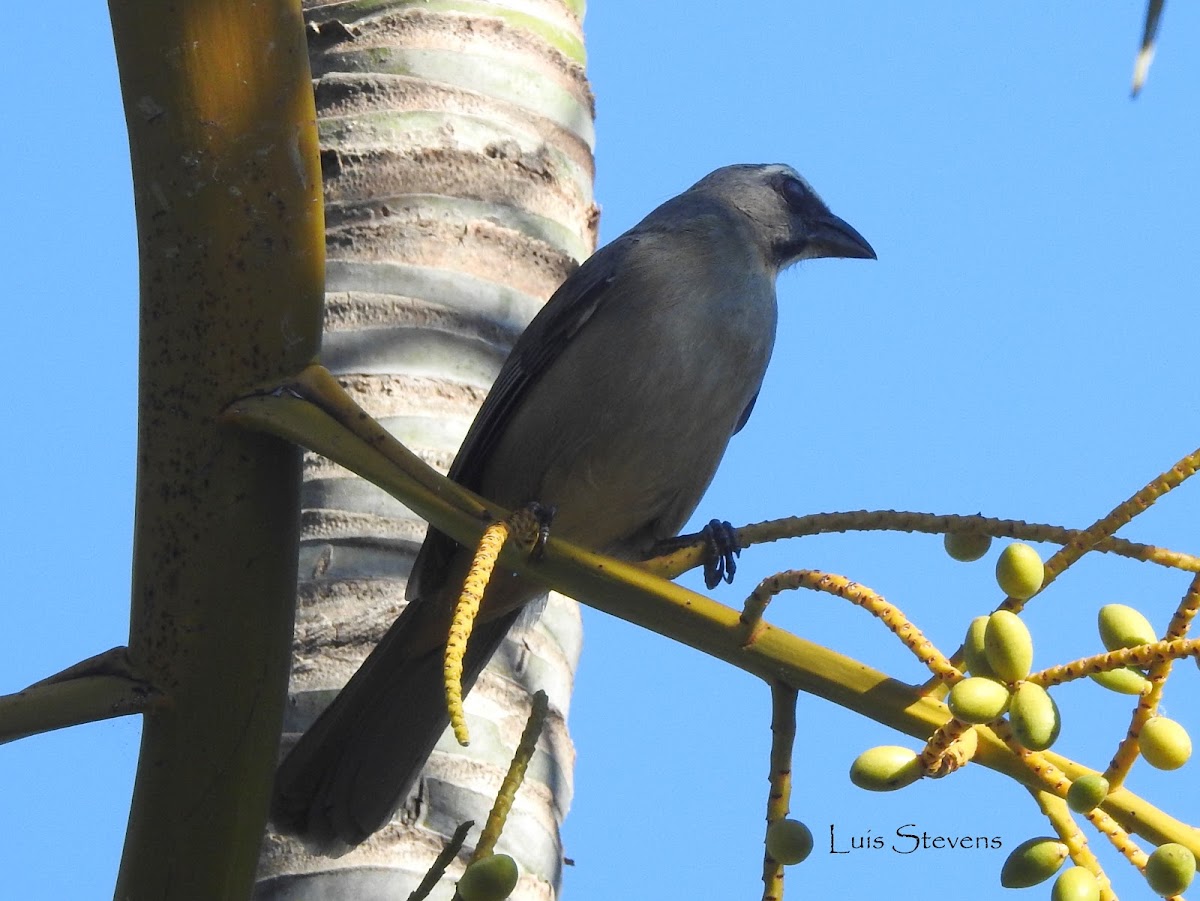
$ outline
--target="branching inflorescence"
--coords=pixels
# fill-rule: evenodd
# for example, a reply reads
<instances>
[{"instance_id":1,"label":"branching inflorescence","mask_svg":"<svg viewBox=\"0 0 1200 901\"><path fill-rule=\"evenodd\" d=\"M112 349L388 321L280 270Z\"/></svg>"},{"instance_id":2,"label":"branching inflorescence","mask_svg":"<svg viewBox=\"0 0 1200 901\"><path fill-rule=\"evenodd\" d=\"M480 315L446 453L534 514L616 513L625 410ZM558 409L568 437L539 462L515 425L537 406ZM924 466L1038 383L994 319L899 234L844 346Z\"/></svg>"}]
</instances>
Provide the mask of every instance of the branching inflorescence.
<instances>
[{"instance_id":1,"label":"branching inflorescence","mask_svg":"<svg viewBox=\"0 0 1200 901\"><path fill-rule=\"evenodd\" d=\"M1187 888L1197 867L1193 851L1181 843L1165 842L1149 854L1100 805L1121 786L1138 756L1156 768L1170 770L1184 765L1191 753L1191 740L1182 725L1159 714L1159 703L1174 661L1188 656L1200 659L1200 640L1186 637L1200 604L1200 574L1193 579L1161 637L1141 612L1121 604L1107 604L1098 612L1098 627L1106 652L1031 672L1034 640L1018 615L1027 603L1090 551L1118 549L1112 534L1197 471L1200 455L1197 450L1086 530L1075 532L1045 564L1030 545L1015 542L1004 549L997 564L997 583L1007 597L992 614L974 619L959 652L949 656L940 650L898 609L875 592L844 577L812 570L787 571L763 580L746 600L740 623L746 645L758 639L768 604L781 591L805 588L830 594L857 605L885 624L935 677L926 687L932 695L945 690L949 718L932 733L921 752L894 746L873 747L860 755L850 770L854 784L875 791L897 790L923 777L946 777L970 761L978 747L977 731L985 729L1004 742L1043 787L1030 789L1057 835L1022 842L1009 856L1000 878L1006 887L1028 887L1052 877L1069 857L1075 865L1058 876L1053 898L1115 899L1110 883L1072 814L1078 814L1145 875L1152 891L1172 898ZM1104 773L1083 773L1073 780L1043 755L1058 736L1061 713L1046 688L1088 676L1108 689L1137 697L1128 728ZM993 533L1011 532L1011 524L971 516L958 525L946 522L946 549L953 558L967 562L985 555ZM1143 546L1128 555L1195 571L1189 556ZM782 875L767 870L765 899L782 896ZM912 514L896 514L895 528L906 529L917 525ZM872 513L873 527L888 528L888 514Z\"/></svg>"},{"instance_id":2,"label":"branching inflorescence","mask_svg":"<svg viewBox=\"0 0 1200 901\"><path fill-rule=\"evenodd\" d=\"M435 474L354 406L325 371L314 365L287 387L240 400L226 415L230 420L301 442L380 484L461 541L484 532L446 655L447 697L453 717L464 729L458 681L474 612L496 560L562 583L587 602L687 643L763 678L772 691L772 744L763 877L765 899L782 899L784 866L807 857L812 833L788 816L797 689L818 692L846 706L926 740L923 749L890 746L867 749L851 765L851 782L877 792L899 789L920 779L947 777L974 760L1015 777L1030 791L1055 833L1022 843L1010 855L1000 875L1003 885L1030 886L1050 878L1071 858L1055 884L1054 899L1113 899L1111 884L1087 844L1079 816L1144 874L1153 892L1173 898L1190 884L1200 848L1198 833L1142 801L1122 786L1136 757L1167 771L1183 765L1192 752L1187 730L1158 711L1175 659L1200 656L1200 641L1187 635L1200 603L1200 557L1116 538L1119 529L1198 470L1198 449L1085 530L1007 520L886 511L823 514L755 524L736 530L740 546L826 532L884 530L943 533L948 554L961 561L980 559L994 538L1017 538L1000 554L995 577L1005 597L995 610L972 621L961 648L949 654L937 647L907 616L878 593L839 574L795 569L763 579L747 599L741 613L662 581L703 562L701 546L677 549L634 567L557 542L520 512L512 518ZM1196 574L1161 635L1136 609L1111 603L1097 613L1103 652L1031 672L1033 638L1020 615L1027 603L1087 554L1116 554ZM924 686L908 686L766 623L766 608L779 593L804 588L847 600L879 619L931 673ZM1107 768L1095 771L1049 752L1059 732L1060 712L1048 689L1085 677L1132 698L1133 710ZM507 897L518 877L510 858L490 853L540 729L536 710L471 865L458 887L464 901ZM458 853L467 833L462 828L434 868L439 875ZM1025 541L1061 545L1045 563ZM1158 846L1147 854L1130 834L1135 830Z\"/></svg>"}]
</instances>

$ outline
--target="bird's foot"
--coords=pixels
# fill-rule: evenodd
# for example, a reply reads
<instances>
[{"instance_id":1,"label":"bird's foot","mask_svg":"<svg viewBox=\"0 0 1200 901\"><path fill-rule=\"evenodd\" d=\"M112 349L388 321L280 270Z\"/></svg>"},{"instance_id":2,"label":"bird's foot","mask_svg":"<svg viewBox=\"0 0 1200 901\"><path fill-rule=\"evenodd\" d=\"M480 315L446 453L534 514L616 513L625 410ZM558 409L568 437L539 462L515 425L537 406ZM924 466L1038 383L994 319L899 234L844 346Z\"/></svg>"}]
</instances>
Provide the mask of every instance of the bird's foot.
<instances>
[{"instance_id":1,"label":"bird's foot","mask_svg":"<svg viewBox=\"0 0 1200 901\"><path fill-rule=\"evenodd\" d=\"M537 502L529 502L511 514L509 523L514 539L522 548L526 548L531 559L536 560L542 556L550 533L550 529L557 507L543 505Z\"/></svg>"},{"instance_id":2,"label":"bird's foot","mask_svg":"<svg viewBox=\"0 0 1200 901\"><path fill-rule=\"evenodd\" d=\"M723 581L728 584L732 584L736 571L736 559L742 551L734 527L727 521L713 519L703 529L700 534L707 543L707 557L704 564L704 576L706 587L712 589Z\"/></svg>"},{"instance_id":3,"label":"bird's foot","mask_svg":"<svg viewBox=\"0 0 1200 901\"><path fill-rule=\"evenodd\" d=\"M701 531L662 540L654 545L649 556L659 556L669 554L701 542L705 544L705 556L703 568L706 587L712 589L723 581L731 585L736 571L736 559L741 552L735 528L727 521L712 519Z\"/></svg>"}]
</instances>

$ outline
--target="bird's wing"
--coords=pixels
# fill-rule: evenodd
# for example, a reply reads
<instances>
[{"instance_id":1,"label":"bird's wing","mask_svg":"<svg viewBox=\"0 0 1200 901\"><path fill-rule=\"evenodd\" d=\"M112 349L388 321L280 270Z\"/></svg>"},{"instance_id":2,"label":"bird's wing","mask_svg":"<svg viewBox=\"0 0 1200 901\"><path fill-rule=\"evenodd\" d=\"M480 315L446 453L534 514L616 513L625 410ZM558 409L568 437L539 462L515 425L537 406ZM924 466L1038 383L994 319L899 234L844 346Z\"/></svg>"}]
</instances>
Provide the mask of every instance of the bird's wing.
<instances>
[{"instance_id":1,"label":"bird's wing","mask_svg":"<svg viewBox=\"0 0 1200 901\"><path fill-rule=\"evenodd\" d=\"M583 263L558 289L518 339L472 424L448 473L449 478L472 490L478 490L485 463L529 391L549 368L603 302L607 289L621 269L620 262L639 242L639 236L627 234L606 246ZM437 583L456 546L452 539L431 527L414 563L407 593L410 600Z\"/></svg>"},{"instance_id":2,"label":"bird's wing","mask_svg":"<svg viewBox=\"0 0 1200 901\"><path fill-rule=\"evenodd\" d=\"M752 413L758 397L758 392L756 392L747 405L741 414L732 433L736 434L741 431L748 421Z\"/></svg>"},{"instance_id":3,"label":"bird's wing","mask_svg":"<svg viewBox=\"0 0 1200 901\"><path fill-rule=\"evenodd\" d=\"M629 236L612 243L586 261L558 289L518 339L479 411L449 471L449 477L468 488L477 489L484 464L509 423L513 411L519 407L529 390L549 368L599 307L619 268L618 263L637 239Z\"/></svg>"}]
</instances>

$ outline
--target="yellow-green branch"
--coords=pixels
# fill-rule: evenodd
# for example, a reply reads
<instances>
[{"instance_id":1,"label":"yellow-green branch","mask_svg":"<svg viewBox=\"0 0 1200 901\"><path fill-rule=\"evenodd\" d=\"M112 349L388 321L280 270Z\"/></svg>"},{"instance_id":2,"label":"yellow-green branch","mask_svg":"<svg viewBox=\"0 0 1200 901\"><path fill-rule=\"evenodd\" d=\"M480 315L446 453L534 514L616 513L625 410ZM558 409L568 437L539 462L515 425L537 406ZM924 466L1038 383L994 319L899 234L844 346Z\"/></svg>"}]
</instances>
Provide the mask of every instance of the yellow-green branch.
<instances>
[{"instance_id":1,"label":"yellow-green branch","mask_svg":"<svg viewBox=\"0 0 1200 901\"><path fill-rule=\"evenodd\" d=\"M16 693L0 697L0 744L32 735L119 716L142 713L167 703L167 699L136 672L128 657L127 647L116 647L73 665Z\"/></svg>"}]
</instances>

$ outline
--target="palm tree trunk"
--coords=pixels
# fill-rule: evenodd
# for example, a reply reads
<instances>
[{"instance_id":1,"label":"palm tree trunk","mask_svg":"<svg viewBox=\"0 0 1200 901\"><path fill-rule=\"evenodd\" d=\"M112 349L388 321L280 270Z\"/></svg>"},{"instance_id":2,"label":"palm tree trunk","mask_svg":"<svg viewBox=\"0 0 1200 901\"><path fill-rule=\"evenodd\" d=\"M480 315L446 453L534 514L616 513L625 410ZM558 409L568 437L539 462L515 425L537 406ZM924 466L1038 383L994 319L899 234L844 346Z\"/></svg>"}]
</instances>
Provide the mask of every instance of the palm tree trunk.
<instances>
[{"instance_id":1,"label":"palm tree trunk","mask_svg":"<svg viewBox=\"0 0 1200 901\"><path fill-rule=\"evenodd\" d=\"M557 285L594 246L597 214L592 201L592 104L584 73L580 0L423 0L419 2L306 2L321 143L327 223L327 302L323 360L361 404L410 447L444 471L515 337ZM514 898L551 898L558 892L562 858L558 830L571 798L573 748L564 722L581 638L575 603L554 597L538 625L508 639L467 700L473 740L468 750L443 737L412 797L390 825L354 851L336 860L310 855L295 841L268 832L260 864L257 898L403 898L419 882L446 837L466 818L482 824L519 736L533 691L544 687L551 697L552 715L499 849L517 858L523 876ZM292 697L285 729L285 749L349 677L403 607L405 581L426 524L385 494L319 456L305 456L304 507ZM433 896L449 898L460 866Z\"/></svg>"}]
</instances>

